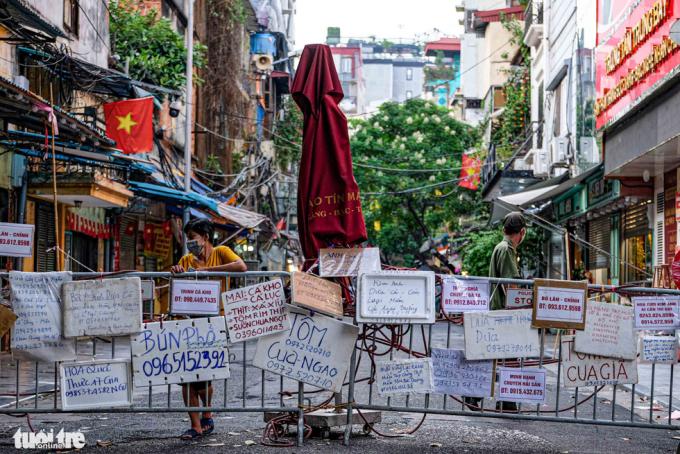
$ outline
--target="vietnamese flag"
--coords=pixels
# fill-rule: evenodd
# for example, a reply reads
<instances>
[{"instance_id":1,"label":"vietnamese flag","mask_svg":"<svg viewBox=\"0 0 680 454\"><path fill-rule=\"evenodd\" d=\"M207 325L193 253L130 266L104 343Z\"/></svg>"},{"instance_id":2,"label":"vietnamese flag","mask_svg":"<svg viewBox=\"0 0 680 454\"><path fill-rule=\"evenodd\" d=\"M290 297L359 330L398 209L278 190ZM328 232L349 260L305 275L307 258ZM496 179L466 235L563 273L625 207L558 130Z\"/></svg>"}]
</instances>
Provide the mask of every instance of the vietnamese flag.
<instances>
[{"instance_id":1,"label":"vietnamese flag","mask_svg":"<svg viewBox=\"0 0 680 454\"><path fill-rule=\"evenodd\" d=\"M117 143L118 148L127 154L150 152L153 148L153 100L151 96L146 98L134 99L104 104L104 109L106 125L106 135Z\"/></svg>"},{"instance_id":2,"label":"vietnamese flag","mask_svg":"<svg viewBox=\"0 0 680 454\"><path fill-rule=\"evenodd\" d=\"M462 157L462 166L460 176L459 186L465 188L473 190L477 190L480 184L481 161L478 159L464 154Z\"/></svg>"}]
</instances>

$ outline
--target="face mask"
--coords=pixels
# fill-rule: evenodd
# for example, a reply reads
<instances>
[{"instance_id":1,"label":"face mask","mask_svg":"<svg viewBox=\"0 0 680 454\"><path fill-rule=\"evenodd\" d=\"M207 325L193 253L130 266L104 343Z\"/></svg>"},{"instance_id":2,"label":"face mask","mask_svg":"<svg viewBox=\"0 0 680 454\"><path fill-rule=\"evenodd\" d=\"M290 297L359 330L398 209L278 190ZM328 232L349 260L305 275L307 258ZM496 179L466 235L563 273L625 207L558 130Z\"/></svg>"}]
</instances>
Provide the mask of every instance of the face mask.
<instances>
[{"instance_id":1,"label":"face mask","mask_svg":"<svg viewBox=\"0 0 680 454\"><path fill-rule=\"evenodd\" d=\"M203 245L199 244L198 240L188 240L186 244L187 246L188 251L194 255L195 256L199 256L201 253L203 249Z\"/></svg>"}]
</instances>

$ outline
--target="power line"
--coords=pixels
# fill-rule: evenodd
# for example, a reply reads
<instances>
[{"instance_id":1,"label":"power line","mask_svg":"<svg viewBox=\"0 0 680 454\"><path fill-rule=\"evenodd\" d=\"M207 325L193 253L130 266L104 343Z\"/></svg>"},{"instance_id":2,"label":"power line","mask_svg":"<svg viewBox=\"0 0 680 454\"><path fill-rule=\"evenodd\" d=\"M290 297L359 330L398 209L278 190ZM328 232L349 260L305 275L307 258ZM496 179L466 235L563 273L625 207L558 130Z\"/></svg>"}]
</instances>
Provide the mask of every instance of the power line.
<instances>
[{"instance_id":1,"label":"power line","mask_svg":"<svg viewBox=\"0 0 680 454\"><path fill-rule=\"evenodd\" d=\"M82 13L83 13L95 32L97 36L100 40L111 53L111 50L108 43L103 39L98 29L94 24L87 13L81 5L79 1L77 2L76 2L78 7Z\"/></svg>"}]
</instances>

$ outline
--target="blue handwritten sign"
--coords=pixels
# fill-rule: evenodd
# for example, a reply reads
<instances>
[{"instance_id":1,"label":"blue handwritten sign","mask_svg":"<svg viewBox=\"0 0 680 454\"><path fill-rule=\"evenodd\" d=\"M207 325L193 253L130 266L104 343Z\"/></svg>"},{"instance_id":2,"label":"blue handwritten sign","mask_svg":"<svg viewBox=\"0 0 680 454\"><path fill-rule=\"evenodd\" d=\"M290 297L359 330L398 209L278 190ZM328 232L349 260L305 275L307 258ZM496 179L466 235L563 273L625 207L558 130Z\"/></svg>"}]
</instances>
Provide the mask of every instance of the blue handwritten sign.
<instances>
[{"instance_id":1,"label":"blue handwritten sign","mask_svg":"<svg viewBox=\"0 0 680 454\"><path fill-rule=\"evenodd\" d=\"M308 311L289 306L290 312L291 328L283 332L259 338L253 362L255 366L298 381L336 392L340 391L349 365L350 356L358 335L358 327L318 314L311 316Z\"/></svg>"},{"instance_id":2,"label":"blue handwritten sign","mask_svg":"<svg viewBox=\"0 0 680 454\"><path fill-rule=\"evenodd\" d=\"M132 405L130 359L113 359L106 360L65 363L60 364L61 391L62 409L66 410L128 406Z\"/></svg>"},{"instance_id":3,"label":"blue handwritten sign","mask_svg":"<svg viewBox=\"0 0 680 454\"><path fill-rule=\"evenodd\" d=\"M229 365L225 317L209 317L196 319L149 323L144 325L142 332L132 338L131 342L134 383L137 387L166 384L195 382L229 377Z\"/></svg>"},{"instance_id":4,"label":"blue handwritten sign","mask_svg":"<svg viewBox=\"0 0 680 454\"><path fill-rule=\"evenodd\" d=\"M469 360L496 359L524 357L537 357L540 353L540 346L538 330L531 327L532 319L532 311L528 309L519 309L515 310L502 310L486 312L471 312L464 315L465 358Z\"/></svg>"},{"instance_id":5,"label":"blue handwritten sign","mask_svg":"<svg viewBox=\"0 0 680 454\"><path fill-rule=\"evenodd\" d=\"M431 348L431 354L433 370L434 392L438 393L471 397L492 397L494 380L494 360L467 361L462 350Z\"/></svg>"},{"instance_id":6,"label":"blue handwritten sign","mask_svg":"<svg viewBox=\"0 0 680 454\"><path fill-rule=\"evenodd\" d=\"M67 272L33 273L12 271L9 279L12 292L12 307L17 317L12 334L11 342L14 358L50 362L76 359L75 341L64 339L62 331L62 311L60 297L62 284L71 281L71 274Z\"/></svg>"},{"instance_id":7,"label":"blue handwritten sign","mask_svg":"<svg viewBox=\"0 0 680 454\"><path fill-rule=\"evenodd\" d=\"M386 362L381 362L376 364L376 382L379 395L385 395L414 392L421 393L427 393L432 392L433 388L432 363L430 358L423 358L421 359L415 359L397 360Z\"/></svg>"}]
</instances>

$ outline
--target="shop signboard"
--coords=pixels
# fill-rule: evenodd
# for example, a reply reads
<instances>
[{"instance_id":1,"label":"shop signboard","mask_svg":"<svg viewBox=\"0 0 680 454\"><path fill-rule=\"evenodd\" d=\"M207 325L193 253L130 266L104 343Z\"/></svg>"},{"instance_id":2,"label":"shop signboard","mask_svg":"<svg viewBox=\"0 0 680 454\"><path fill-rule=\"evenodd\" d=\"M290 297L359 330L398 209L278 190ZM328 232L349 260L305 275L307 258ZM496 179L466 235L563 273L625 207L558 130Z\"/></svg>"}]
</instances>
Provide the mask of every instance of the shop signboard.
<instances>
[{"instance_id":1,"label":"shop signboard","mask_svg":"<svg viewBox=\"0 0 680 454\"><path fill-rule=\"evenodd\" d=\"M680 0L640 0L630 11L629 15L611 23L616 24L604 31L601 24L598 33L600 42L595 52L596 68L596 100L595 105L596 127L600 128L617 120L636 106L664 82L675 76L680 65L680 47L670 39L670 28L680 16ZM603 24L602 15L608 11L599 11L598 23Z\"/></svg>"}]
</instances>

